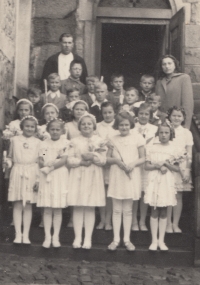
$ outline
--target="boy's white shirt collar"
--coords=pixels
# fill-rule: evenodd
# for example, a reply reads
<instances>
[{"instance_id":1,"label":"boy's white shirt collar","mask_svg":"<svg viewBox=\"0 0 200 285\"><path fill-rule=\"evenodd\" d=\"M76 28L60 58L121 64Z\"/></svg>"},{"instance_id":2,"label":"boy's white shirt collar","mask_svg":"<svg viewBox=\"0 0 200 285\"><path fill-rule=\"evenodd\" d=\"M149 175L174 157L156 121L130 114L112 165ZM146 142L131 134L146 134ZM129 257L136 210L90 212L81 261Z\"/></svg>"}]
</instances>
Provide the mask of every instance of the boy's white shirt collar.
<instances>
[{"instance_id":1,"label":"boy's white shirt collar","mask_svg":"<svg viewBox=\"0 0 200 285\"><path fill-rule=\"evenodd\" d=\"M59 98L60 98L60 90L55 91L57 92L52 92L50 89L47 93L48 97L50 94L50 96L53 100L56 96Z\"/></svg>"},{"instance_id":2,"label":"boy's white shirt collar","mask_svg":"<svg viewBox=\"0 0 200 285\"><path fill-rule=\"evenodd\" d=\"M159 119L158 115L157 117L158 109L153 113L153 116L155 119Z\"/></svg>"},{"instance_id":3,"label":"boy's white shirt collar","mask_svg":"<svg viewBox=\"0 0 200 285\"><path fill-rule=\"evenodd\" d=\"M91 107L98 106L100 110L101 108L101 106L103 102L107 102L109 100L105 99L104 100L102 103L99 103L96 99L94 102L91 106Z\"/></svg>"},{"instance_id":4,"label":"boy's white shirt collar","mask_svg":"<svg viewBox=\"0 0 200 285\"><path fill-rule=\"evenodd\" d=\"M96 99L96 98L95 94L88 92L88 94L92 100L93 102L94 103Z\"/></svg>"}]
</instances>

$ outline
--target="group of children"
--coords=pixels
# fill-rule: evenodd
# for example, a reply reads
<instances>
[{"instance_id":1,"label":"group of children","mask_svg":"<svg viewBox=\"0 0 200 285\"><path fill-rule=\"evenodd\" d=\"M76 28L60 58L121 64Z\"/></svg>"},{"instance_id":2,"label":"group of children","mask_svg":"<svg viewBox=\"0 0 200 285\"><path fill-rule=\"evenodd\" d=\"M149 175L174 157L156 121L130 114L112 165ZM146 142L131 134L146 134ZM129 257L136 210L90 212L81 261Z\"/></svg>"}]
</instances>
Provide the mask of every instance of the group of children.
<instances>
[{"instance_id":1,"label":"group of children","mask_svg":"<svg viewBox=\"0 0 200 285\"><path fill-rule=\"evenodd\" d=\"M190 170L192 161L192 149L193 141L191 132L183 127L185 119L185 109L171 108L166 115L160 110L161 100L160 95L153 92L155 82L153 77L149 75L143 75L140 83L141 90L131 87L126 90L123 89L124 79L122 75L114 75L111 79L112 91L108 92L107 85L95 76L89 76L86 80L86 87L80 81L82 67L80 62L73 61L70 66L70 78L61 83L58 73L50 74L48 78L49 91L44 94L37 88L29 88L26 99L18 100L16 107L16 120L12 121L4 132L4 139L10 139L9 152L3 163L3 168L11 168L8 196L8 200L13 202L13 218L16 234L14 243L30 244L29 233L32 217L32 203L43 209L43 216L45 237L43 247L48 248L52 245L56 247L60 247L59 235L62 221L62 209L71 206L71 223L74 229L75 237L72 248L81 248L90 249L92 245L92 235L95 223L95 207L99 207L100 213L100 222L96 229L113 230L114 237L112 243L108 246L108 250L116 250L120 242L120 231L123 219L124 245L128 251L134 251L135 247L130 239L130 231L147 231L146 220L148 206L151 206L150 224L152 240L149 250L169 250L164 242L165 232L181 232L179 224L182 208L182 192L191 190ZM137 217L139 200L140 201L140 219L138 223ZM86 234L82 242L82 230L84 226ZM50 234L53 226L53 236Z\"/></svg>"}]
</instances>

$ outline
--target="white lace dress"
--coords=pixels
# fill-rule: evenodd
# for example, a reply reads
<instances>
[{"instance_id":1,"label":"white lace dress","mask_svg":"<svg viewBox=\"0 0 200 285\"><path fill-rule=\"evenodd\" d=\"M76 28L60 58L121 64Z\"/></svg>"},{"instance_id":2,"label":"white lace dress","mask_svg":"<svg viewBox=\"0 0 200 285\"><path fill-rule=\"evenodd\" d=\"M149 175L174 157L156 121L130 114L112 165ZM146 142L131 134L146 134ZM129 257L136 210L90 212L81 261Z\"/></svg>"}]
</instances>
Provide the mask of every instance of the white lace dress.
<instances>
[{"instance_id":1,"label":"white lace dress","mask_svg":"<svg viewBox=\"0 0 200 285\"><path fill-rule=\"evenodd\" d=\"M38 161L38 153L40 141L34 137L27 138L23 135L19 135L14 137L10 139L11 143L10 148L10 153L13 163L13 165L10 176L10 180L8 194L8 201L17 201L22 200L24 206L28 202L32 203L36 203L37 199L37 193L32 190L36 181L39 181L39 169L37 161Z\"/></svg>"},{"instance_id":2,"label":"white lace dress","mask_svg":"<svg viewBox=\"0 0 200 285\"><path fill-rule=\"evenodd\" d=\"M109 179L108 197L110 197L122 200L123 199L128 199L139 200L141 196L141 172L140 167L135 167L130 174L130 179L127 175L118 165L114 164L115 165L111 165ZM130 164L137 160L139 156L138 148L145 145L145 141L143 137L139 134L130 135L123 137L120 135L112 136L111 143L115 146L112 153L112 157L117 158L121 160L121 156L125 164Z\"/></svg>"},{"instance_id":3,"label":"white lace dress","mask_svg":"<svg viewBox=\"0 0 200 285\"><path fill-rule=\"evenodd\" d=\"M184 152L187 153L186 148L186 146L193 146L193 140L192 133L187 129L181 126L180 126L176 128L175 129L175 138L173 139L173 143L174 143L176 148L178 148ZM187 183L183 183L182 177L180 172L176 172L178 173L175 173L175 182L177 190L178 191L191 191L192 189L192 181L190 176L190 181ZM187 165L187 162L186 157L179 165L180 169L183 174L186 169Z\"/></svg>"},{"instance_id":4,"label":"white lace dress","mask_svg":"<svg viewBox=\"0 0 200 285\"><path fill-rule=\"evenodd\" d=\"M148 144L152 138L154 138L156 133L158 129L158 127L149 123L145 124L147 125L141 125L138 121L135 125L135 128L131 131L133 135L136 134L141 134L145 139L146 145L148 145ZM144 163L141 167L142 186L142 190L144 193L147 185L147 181L148 171L147 172L144 168Z\"/></svg>"},{"instance_id":5,"label":"white lace dress","mask_svg":"<svg viewBox=\"0 0 200 285\"><path fill-rule=\"evenodd\" d=\"M144 202L149 205L155 207L159 207L174 206L177 204L176 197L176 192L174 174L175 172L168 170L166 174L162 174L160 170L153 170L148 172L147 185L144 198ZM174 162L176 157L177 151L172 142L170 141L168 145L164 145L159 142L158 137L154 138L154 143L150 144L146 147L146 161L148 161L152 164L163 162L167 160L171 161L172 164L174 159Z\"/></svg>"},{"instance_id":6,"label":"white lace dress","mask_svg":"<svg viewBox=\"0 0 200 285\"><path fill-rule=\"evenodd\" d=\"M94 134L91 138L87 138L81 135L71 140L71 148L69 156L69 164L76 159L78 167L70 169L69 182L69 186L68 201L69 205L74 206L99 206L97 207L105 206L105 191L104 186L103 171L102 167L106 162L106 150L100 153L95 151L98 147L104 141L98 136ZM92 164L88 167L80 166L80 162L82 158L82 154L87 153L91 150L91 146L93 146L93 153L96 154L99 161L98 165Z\"/></svg>"},{"instance_id":7,"label":"white lace dress","mask_svg":"<svg viewBox=\"0 0 200 285\"><path fill-rule=\"evenodd\" d=\"M67 207L68 180L68 170L66 165L54 170L47 175L43 174L40 170L40 182L39 186L37 206L40 207L63 208ZM39 156L44 158L44 165L51 161L55 161L64 155L68 155L69 146L69 142L66 138L61 138L56 141L50 140L52 139L47 139L41 143L39 152Z\"/></svg>"}]
</instances>

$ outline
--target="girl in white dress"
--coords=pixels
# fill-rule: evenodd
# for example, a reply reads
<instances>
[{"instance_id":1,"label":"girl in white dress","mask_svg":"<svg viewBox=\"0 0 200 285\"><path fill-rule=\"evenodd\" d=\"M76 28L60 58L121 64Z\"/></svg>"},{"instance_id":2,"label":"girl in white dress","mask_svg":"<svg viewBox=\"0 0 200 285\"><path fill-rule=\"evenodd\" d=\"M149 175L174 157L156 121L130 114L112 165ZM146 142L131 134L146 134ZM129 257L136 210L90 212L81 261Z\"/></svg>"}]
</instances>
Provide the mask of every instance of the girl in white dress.
<instances>
[{"instance_id":1,"label":"girl in white dress","mask_svg":"<svg viewBox=\"0 0 200 285\"><path fill-rule=\"evenodd\" d=\"M149 171L147 179L147 185L144 198L144 202L151 206L151 213L150 224L152 239L152 243L149 248L149 250L155 251L159 246L160 250L167 251L168 249L164 242L165 233L167 222L167 206L176 206L176 193L174 176L174 172L178 172L179 170L177 154L177 150L176 149L171 141L174 137L174 131L169 122L163 122L158 128L158 134L146 147L146 158L145 169ZM158 236L158 230L159 232L159 239Z\"/></svg>"},{"instance_id":2,"label":"girl in white dress","mask_svg":"<svg viewBox=\"0 0 200 285\"><path fill-rule=\"evenodd\" d=\"M56 105L55 105L52 103L46 103L42 108L42 116L46 123L46 124L39 126L38 125L38 130L37 135L40 140L50 139L50 135L48 131L47 130L47 123L54 119L58 118L59 114L59 110Z\"/></svg>"},{"instance_id":3,"label":"girl in white dress","mask_svg":"<svg viewBox=\"0 0 200 285\"><path fill-rule=\"evenodd\" d=\"M17 101L16 106L15 116L16 120L11 121L8 126L9 129L15 131L16 133L16 135L22 134L23 132L20 127L20 121L26 116L33 115L33 104L27 99L19 99L21 100Z\"/></svg>"},{"instance_id":4,"label":"girl in white dress","mask_svg":"<svg viewBox=\"0 0 200 285\"><path fill-rule=\"evenodd\" d=\"M73 248L80 248L82 243L82 229L84 223L85 229L85 236L82 248L86 249L90 249L92 244L91 240L95 221L95 207L101 207L105 206L105 193L102 167L106 162L106 148L103 140L98 136L93 134L96 129L96 120L94 116L90 114L85 114L78 120L78 128L81 133L81 135L71 140L71 148L68 161L68 165L70 168L69 185L68 202L70 206L74 206L73 211L73 222L75 235L75 239L73 243Z\"/></svg>"},{"instance_id":5,"label":"girl in white dress","mask_svg":"<svg viewBox=\"0 0 200 285\"><path fill-rule=\"evenodd\" d=\"M139 108L138 113L138 121L135 125L135 127L132 132L134 134L140 134L145 138L146 144L147 145L150 140L154 137L156 132L157 132L157 126L155 126L149 123L150 119L151 119L153 114L151 108L151 106L147 103L142 103ZM142 188L142 193L140 201L140 216L139 227L138 224L137 218L138 206L138 202L134 203L133 208L132 230L137 232L140 228L141 231L146 231L148 230L146 226L146 219L148 207L148 205L144 203L144 198L145 188L147 184L147 171L144 170L144 165L141 166Z\"/></svg>"},{"instance_id":6,"label":"girl in white dress","mask_svg":"<svg viewBox=\"0 0 200 285\"><path fill-rule=\"evenodd\" d=\"M67 207L68 178L68 170L66 166L66 162L69 146L69 141L63 137L64 138L60 138L64 131L64 122L59 119L52 119L47 125L47 129L52 139L48 139L42 142L40 146L39 157L40 175L40 179L38 196L37 207L44 207L44 216L43 214L44 223L45 239L43 243L43 247L49 248L52 242L53 247L60 247L59 236L62 220L62 208ZM53 223L54 234L51 238L51 227Z\"/></svg>"},{"instance_id":7,"label":"girl in white dress","mask_svg":"<svg viewBox=\"0 0 200 285\"><path fill-rule=\"evenodd\" d=\"M168 112L168 116L174 128L175 132L175 138L173 142L177 148L181 149L186 154L184 160L179 164L180 172L175 173L175 182L177 189L176 200L177 198L177 205L173 207L173 224L172 221L172 207L168 207L168 219L166 233L180 233L182 232L179 226L179 221L181 216L183 203L182 202L182 196L184 191L191 191L192 187L191 180L191 176L192 152L193 140L192 133L187 129L183 127L186 118L186 114L184 108L178 108L175 106L170 108Z\"/></svg>"},{"instance_id":8,"label":"girl in white dress","mask_svg":"<svg viewBox=\"0 0 200 285\"><path fill-rule=\"evenodd\" d=\"M32 203L36 203L37 195L37 189L39 178L39 170L37 161L39 145L40 141L34 137L36 132L38 122L36 118L32 116L26 116L21 120L20 125L22 131L22 135L14 136L10 141L10 146L8 158L6 160L6 164L9 168L13 165L10 176L10 180L8 194L8 201L13 201L13 218L15 229L15 238L14 243L18 243L30 244L29 236L29 232L32 218ZM22 225L22 219L23 221L23 235L21 229Z\"/></svg>"},{"instance_id":9,"label":"girl in white dress","mask_svg":"<svg viewBox=\"0 0 200 285\"><path fill-rule=\"evenodd\" d=\"M51 138L49 133L47 130L47 123L50 121L53 119L54 119L58 118L59 112L59 110L57 106L52 103L46 103L42 108L42 117L46 124L39 126L38 127L37 135L36 135L39 139L43 141ZM39 227L43 228L44 227L43 214L43 210L41 207L41 221L39 225Z\"/></svg>"},{"instance_id":10,"label":"girl in white dress","mask_svg":"<svg viewBox=\"0 0 200 285\"><path fill-rule=\"evenodd\" d=\"M111 102L104 102L101 107L103 119L105 120L101 121L103 122L97 123L97 132L100 137L106 140L108 140L110 136L111 137L119 133L119 131L114 129L113 128L114 121L115 115L114 108ZM96 228L99 229L112 230L112 221L111 223L112 217L112 200L109 196L106 199L106 206L104 207L100 207L100 222ZM107 165L105 165L103 169L104 171L104 181L106 193L107 193L109 181L109 168L111 168Z\"/></svg>"},{"instance_id":11,"label":"girl in white dress","mask_svg":"<svg viewBox=\"0 0 200 285\"><path fill-rule=\"evenodd\" d=\"M81 116L82 116L87 112L89 111L89 108L86 102L82 100L78 100L74 102L71 103L75 103L74 104L72 108L73 112L73 121L65 124L65 131L67 139L71 140L72 139L80 135L80 131L78 129L78 122Z\"/></svg>"},{"instance_id":12,"label":"girl in white dress","mask_svg":"<svg viewBox=\"0 0 200 285\"><path fill-rule=\"evenodd\" d=\"M141 196L141 186L140 165L145 162L144 152L145 139L139 134L132 135L130 131L134 126L134 118L127 112L123 111L116 116L115 122L113 128L119 130L120 134L113 136L110 140L113 147L109 148L107 160L107 163L111 165L109 178L108 197L112 197L113 207L113 226L114 238L112 243L108 247L109 250L116 250L120 242L120 232L122 216L123 214L124 244L127 250L132 251L136 249L130 241L130 235L132 219L132 211L133 201L138 201Z\"/></svg>"},{"instance_id":13,"label":"girl in white dress","mask_svg":"<svg viewBox=\"0 0 200 285\"><path fill-rule=\"evenodd\" d=\"M87 112L89 111L89 108L86 102L82 100L79 100L71 102L71 105L73 102L73 106L71 107L73 111L73 121L65 124L65 132L67 139L71 140L72 139L80 135L81 134L78 128L78 122L80 118L81 117ZM73 227L73 209L74 208L70 207L70 217L67 227Z\"/></svg>"}]
</instances>

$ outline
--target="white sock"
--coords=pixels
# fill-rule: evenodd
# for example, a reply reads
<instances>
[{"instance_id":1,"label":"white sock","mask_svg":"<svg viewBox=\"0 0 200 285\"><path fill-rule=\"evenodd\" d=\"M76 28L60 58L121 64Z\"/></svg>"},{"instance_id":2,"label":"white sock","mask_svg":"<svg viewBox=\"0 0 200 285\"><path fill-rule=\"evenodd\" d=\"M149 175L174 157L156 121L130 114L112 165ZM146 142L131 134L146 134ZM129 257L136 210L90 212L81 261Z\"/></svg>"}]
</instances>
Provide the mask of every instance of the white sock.
<instances>
[{"instance_id":1,"label":"white sock","mask_svg":"<svg viewBox=\"0 0 200 285\"><path fill-rule=\"evenodd\" d=\"M59 235L61 227L62 219L62 209L58 208L59 209L53 209L53 226L54 230L53 239L57 241L59 241Z\"/></svg>"},{"instance_id":2,"label":"white sock","mask_svg":"<svg viewBox=\"0 0 200 285\"><path fill-rule=\"evenodd\" d=\"M155 218L151 217L150 220L150 224L152 239L152 243L157 243L158 237L158 218Z\"/></svg>"},{"instance_id":3,"label":"white sock","mask_svg":"<svg viewBox=\"0 0 200 285\"><path fill-rule=\"evenodd\" d=\"M21 238L22 233L21 229L22 223L22 216L23 208L22 201L17 201L13 203L13 221L14 223L16 236L17 238Z\"/></svg>"},{"instance_id":4,"label":"white sock","mask_svg":"<svg viewBox=\"0 0 200 285\"><path fill-rule=\"evenodd\" d=\"M122 213L122 201L117 199L113 198L113 226L114 242L115 242L119 243L120 241L120 231L121 227Z\"/></svg>"},{"instance_id":5,"label":"white sock","mask_svg":"<svg viewBox=\"0 0 200 285\"><path fill-rule=\"evenodd\" d=\"M76 245L80 246L81 244L82 238L82 234L83 222L84 212L83 207L74 206L73 209L73 224L75 236L75 239L73 244Z\"/></svg>"},{"instance_id":6,"label":"white sock","mask_svg":"<svg viewBox=\"0 0 200 285\"><path fill-rule=\"evenodd\" d=\"M32 204L28 203L30 204L26 204L23 211L23 241L25 242L29 242L29 235L30 229L32 218Z\"/></svg>"},{"instance_id":7,"label":"white sock","mask_svg":"<svg viewBox=\"0 0 200 285\"><path fill-rule=\"evenodd\" d=\"M51 240L51 234L52 218L52 209L53 208L47 207L45 208L44 209L44 216L43 214L44 222L44 228L45 236L45 240Z\"/></svg>"},{"instance_id":8,"label":"white sock","mask_svg":"<svg viewBox=\"0 0 200 285\"><path fill-rule=\"evenodd\" d=\"M159 221L159 241L160 243L164 243L165 234L166 230L167 222L167 218L160 218Z\"/></svg>"},{"instance_id":9,"label":"white sock","mask_svg":"<svg viewBox=\"0 0 200 285\"><path fill-rule=\"evenodd\" d=\"M84 216L85 230L84 245L87 246L91 246L92 240L92 235L94 227L95 221L95 208L93 207L84 207Z\"/></svg>"},{"instance_id":10,"label":"white sock","mask_svg":"<svg viewBox=\"0 0 200 285\"><path fill-rule=\"evenodd\" d=\"M126 242L130 241L130 236L132 220L132 207L133 201L131 200L124 200L123 203L123 221L124 237L124 242Z\"/></svg>"}]
</instances>

